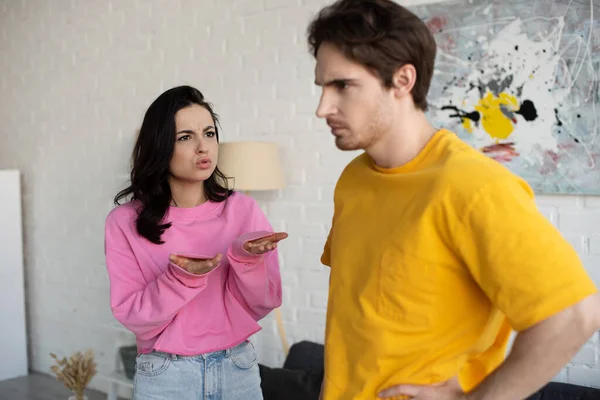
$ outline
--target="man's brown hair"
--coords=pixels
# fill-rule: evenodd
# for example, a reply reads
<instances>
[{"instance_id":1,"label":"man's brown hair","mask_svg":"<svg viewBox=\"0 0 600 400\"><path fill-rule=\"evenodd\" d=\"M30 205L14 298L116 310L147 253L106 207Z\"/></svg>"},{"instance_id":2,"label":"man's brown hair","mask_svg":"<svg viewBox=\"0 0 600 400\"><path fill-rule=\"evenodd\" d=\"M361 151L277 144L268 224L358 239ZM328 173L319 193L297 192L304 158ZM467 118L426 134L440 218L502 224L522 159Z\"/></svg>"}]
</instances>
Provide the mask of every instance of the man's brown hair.
<instances>
[{"instance_id":1,"label":"man's brown hair","mask_svg":"<svg viewBox=\"0 0 600 400\"><path fill-rule=\"evenodd\" d=\"M308 27L308 41L311 51L315 57L321 44L327 42L337 46L348 58L357 62L372 70L378 75L385 87L391 88L393 84L393 75L402 65L410 64L414 66L417 74L416 81L411 93L415 106L424 111L429 107L426 100L432 78L437 47L432 34L424 22L409 10L389 0L340 0L322 9Z\"/></svg>"}]
</instances>

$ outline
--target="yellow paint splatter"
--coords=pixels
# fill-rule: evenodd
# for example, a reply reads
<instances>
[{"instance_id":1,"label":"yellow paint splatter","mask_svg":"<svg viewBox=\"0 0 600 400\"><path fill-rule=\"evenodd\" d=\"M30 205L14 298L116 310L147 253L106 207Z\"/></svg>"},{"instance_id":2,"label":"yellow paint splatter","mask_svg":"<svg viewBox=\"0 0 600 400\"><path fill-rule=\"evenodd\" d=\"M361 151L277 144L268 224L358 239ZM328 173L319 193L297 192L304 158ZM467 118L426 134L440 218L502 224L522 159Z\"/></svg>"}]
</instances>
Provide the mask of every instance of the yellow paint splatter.
<instances>
[{"instance_id":1,"label":"yellow paint splatter","mask_svg":"<svg viewBox=\"0 0 600 400\"><path fill-rule=\"evenodd\" d=\"M473 133L473 128L471 119L467 118L462 118L462 124L465 130L470 133Z\"/></svg>"},{"instance_id":2,"label":"yellow paint splatter","mask_svg":"<svg viewBox=\"0 0 600 400\"><path fill-rule=\"evenodd\" d=\"M514 112L519 110L518 100L513 96L505 92L503 92L497 97L489 91L478 103L474 108L480 113L482 126L485 131L494 139L506 139L514 130L513 122L502 112L501 106L510 111Z\"/></svg>"}]
</instances>

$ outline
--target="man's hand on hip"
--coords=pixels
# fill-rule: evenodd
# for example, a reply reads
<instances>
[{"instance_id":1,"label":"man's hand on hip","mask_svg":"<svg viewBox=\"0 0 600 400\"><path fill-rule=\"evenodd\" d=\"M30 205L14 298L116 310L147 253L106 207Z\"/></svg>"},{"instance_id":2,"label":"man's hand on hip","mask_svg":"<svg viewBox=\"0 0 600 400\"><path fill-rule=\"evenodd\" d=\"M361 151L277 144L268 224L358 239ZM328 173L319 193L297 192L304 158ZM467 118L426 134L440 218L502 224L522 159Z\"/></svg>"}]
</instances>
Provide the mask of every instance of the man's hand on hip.
<instances>
[{"instance_id":1,"label":"man's hand on hip","mask_svg":"<svg viewBox=\"0 0 600 400\"><path fill-rule=\"evenodd\" d=\"M468 398L462 390L456 378L454 378L443 383L431 385L413 385L403 384L394 386L379 393L379 399L397 398L417 400L464 400Z\"/></svg>"}]
</instances>

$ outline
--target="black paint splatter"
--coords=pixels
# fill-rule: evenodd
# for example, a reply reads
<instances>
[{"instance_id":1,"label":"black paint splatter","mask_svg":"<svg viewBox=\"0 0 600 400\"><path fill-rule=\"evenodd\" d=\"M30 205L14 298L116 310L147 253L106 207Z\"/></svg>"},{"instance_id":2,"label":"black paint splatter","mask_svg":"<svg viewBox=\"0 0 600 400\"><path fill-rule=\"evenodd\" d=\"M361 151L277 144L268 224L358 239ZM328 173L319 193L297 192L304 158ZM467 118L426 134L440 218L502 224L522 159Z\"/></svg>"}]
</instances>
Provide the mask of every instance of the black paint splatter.
<instances>
[{"instance_id":1,"label":"black paint splatter","mask_svg":"<svg viewBox=\"0 0 600 400\"><path fill-rule=\"evenodd\" d=\"M451 110L455 111L455 114L451 114L450 117L456 118L460 118L462 122L465 119L469 119L476 123L476 124L480 121L480 116L479 112L475 111L471 112L467 112L463 110L461 110L455 106L449 106L444 106L440 109L443 110Z\"/></svg>"},{"instance_id":2,"label":"black paint splatter","mask_svg":"<svg viewBox=\"0 0 600 400\"><path fill-rule=\"evenodd\" d=\"M538 116L537 111L533 102L529 100L524 100L522 103L520 109L515 113L522 115L526 121L531 121L535 120Z\"/></svg>"},{"instance_id":3,"label":"black paint splatter","mask_svg":"<svg viewBox=\"0 0 600 400\"><path fill-rule=\"evenodd\" d=\"M485 89L481 82L480 81L478 85L472 84L474 83L469 83L469 89L467 92L472 91L470 90L477 89L479 92L479 96L482 97L485 95Z\"/></svg>"},{"instance_id":4,"label":"black paint splatter","mask_svg":"<svg viewBox=\"0 0 600 400\"><path fill-rule=\"evenodd\" d=\"M563 124L561 120L559 119L558 114L558 109L554 108L555 116L557 123L558 126L562 126Z\"/></svg>"},{"instance_id":5,"label":"black paint splatter","mask_svg":"<svg viewBox=\"0 0 600 400\"><path fill-rule=\"evenodd\" d=\"M555 108L554 110L556 119L557 126L561 127L563 124L561 120L559 119L558 114L559 110ZM580 140L576 137L567 131L566 132L568 136L570 136L573 140L574 142L579 144L580 142ZM563 133L562 129L558 129L558 133L561 134ZM577 114L578 119L580 117L582 116L579 114Z\"/></svg>"}]
</instances>

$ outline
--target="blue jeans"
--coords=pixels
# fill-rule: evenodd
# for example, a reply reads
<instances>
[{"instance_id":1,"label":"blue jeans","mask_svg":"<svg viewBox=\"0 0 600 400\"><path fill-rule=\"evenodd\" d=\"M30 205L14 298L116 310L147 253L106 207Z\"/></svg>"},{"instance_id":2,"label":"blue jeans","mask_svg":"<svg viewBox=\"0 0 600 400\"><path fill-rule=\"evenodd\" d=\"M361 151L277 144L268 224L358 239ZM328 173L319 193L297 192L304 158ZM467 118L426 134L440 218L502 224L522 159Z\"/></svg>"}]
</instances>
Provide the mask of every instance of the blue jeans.
<instances>
[{"instance_id":1,"label":"blue jeans","mask_svg":"<svg viewBox=\"0 0 600 400\"><path fill-rule=\"evenodd\" d=\"M182 356L159 352L138 355L136 362L136 372L134 378L134 400L263 400L261 384L256 353L253 345L246 341L241 344L230 349L194 356Z\"/></svg>"}]
</instances>

